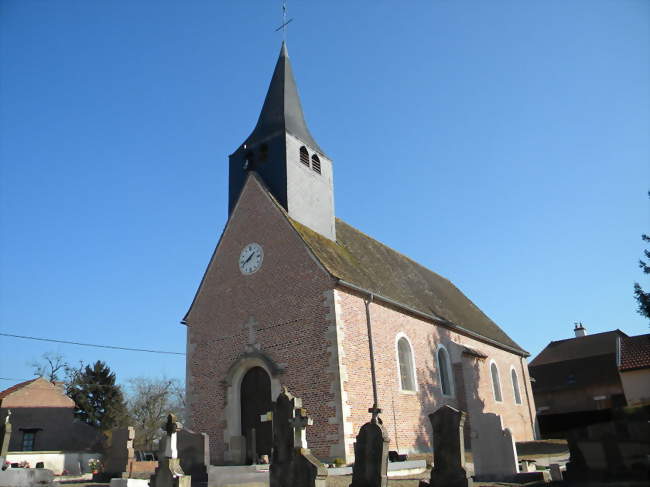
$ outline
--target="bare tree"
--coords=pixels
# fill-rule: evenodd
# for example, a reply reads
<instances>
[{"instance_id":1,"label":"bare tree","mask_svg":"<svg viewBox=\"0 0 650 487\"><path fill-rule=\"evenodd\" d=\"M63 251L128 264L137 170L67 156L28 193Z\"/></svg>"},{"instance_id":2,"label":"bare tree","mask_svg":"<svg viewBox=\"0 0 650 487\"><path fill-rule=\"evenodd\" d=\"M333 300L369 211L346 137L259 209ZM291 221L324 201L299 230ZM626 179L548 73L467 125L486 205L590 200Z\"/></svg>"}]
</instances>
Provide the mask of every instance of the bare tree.
<instances>
[{"instance_id":1,"label":"bare tree","mask_svg":"<svg viewBox=\"0 0 650 487\"><path fill-rule=\"evenodd\" d=\"M174 413L182 422L184 417L184 389L178 380L165 378L157 379L141 377L129 380L129 390L127 402L130 418L136 430L135 447L144 450L153 450L156 442L162 435L161 427L169 413Z\"/></svg>"},{"instance_id":2,"label":"bare tree","mask_svg":"<svg viewBox=\"0 0 650 487\"><path fill-rule=\"evenodd\" d=\"M42 377L53 383L60 380L64 379L65 376L69 367L62 354L55 352L44 352L39 360L35 360L28 364L34 369L34 375Z\"/></svg>"}]
</instances>

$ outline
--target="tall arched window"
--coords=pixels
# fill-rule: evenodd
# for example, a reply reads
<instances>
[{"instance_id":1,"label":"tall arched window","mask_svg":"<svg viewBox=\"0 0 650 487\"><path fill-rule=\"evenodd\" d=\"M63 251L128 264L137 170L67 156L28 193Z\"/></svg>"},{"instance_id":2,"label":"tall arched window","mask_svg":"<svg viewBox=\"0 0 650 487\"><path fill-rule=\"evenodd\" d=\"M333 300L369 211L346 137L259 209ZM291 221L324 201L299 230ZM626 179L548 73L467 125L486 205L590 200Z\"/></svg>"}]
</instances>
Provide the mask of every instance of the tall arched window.
<instances>
[{"instance_id":1,"label":"tall arched window","mask_svg":"<svg viewBox=\"0 0 650 487\"><path fill-rule=\"evenodd\" d=\"M495 362L491 362L490 368L492 381L493 393L495 401L500 402L502 401L502 397L500 385L500 381L499 374L497 366Z\"/></svg>"},{"instance_id":2,"label":"tall arched window","mask_svg":"<svg viewBox=\"0 0 650 487\"><path fill-rule=\"evenodd\" d=\"M413 365L413 353L409 342L406 337L403 336L398 339L397 346L401 389L407 391L415 391L415 377Z\"/></svg>"},{"instance_id":3,"label":"tall arched window","mask_svg":"<svg viewBox=\"0 0 650 487\"><path fill-rule=\"evenodd\" d=\"M444 346L440 345L437 352L437 364L440 384L443 396L454 396L454 388L451 365L448 352Z\"/></svg>"},{"instance_id":4,"label":"tall arched window","mask_svg":"<svg viewBox=\"0 0 650 487\"><path fill-rule=\"evenodd\" d=\"M300 162L307 166L311 165L310 164L309 159L309 155L308 151L305 146L301 146L299 151L300 155Z\"/></svg>"},{"instance_id":5,"label":"tall arched window","mask_svg":"<svg viewBox=\"0 0 650 487\"><path fill-rule=\"evenodd\" d=\"M516 405L517 404L521 404L521 398L517 374L514 368L515 367L511 368L511 378L514 395Z\"/></svg>"},{"instance_id":6,"label":"tall arched window","mask_svg":"<svg viewBox=\"0 0 650 487\"><path fill-rule=\"evenodd\" d=\"M320 174L321 172L321 163L319 157L315 154L313 154L311 159L312 165L312 169L316 172Z\"/></svg>"}]
</instances>

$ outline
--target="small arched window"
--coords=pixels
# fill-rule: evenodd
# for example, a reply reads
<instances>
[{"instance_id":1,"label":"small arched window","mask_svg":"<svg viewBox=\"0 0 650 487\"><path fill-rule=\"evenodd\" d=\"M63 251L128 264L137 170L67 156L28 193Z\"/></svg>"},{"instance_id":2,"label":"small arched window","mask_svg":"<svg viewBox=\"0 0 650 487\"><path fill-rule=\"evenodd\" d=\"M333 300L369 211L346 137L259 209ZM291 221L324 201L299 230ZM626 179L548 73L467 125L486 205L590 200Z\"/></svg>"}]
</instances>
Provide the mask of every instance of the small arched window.
<instances>
[{"instance_id":1,"label":"small arched window","mask_svg":"<svg viewBox=\"0 0 650 487\"><path fill-rule=\"evenodd\" d=\"M321 163L319 157L315 154L313 154L311 159L312 163L312 169L316 172L320 174L321 172Z\"/></svg>"},{"instance_id":2,"label":"small arched window","mask_svg":"<svg viewBox=\"0 0 650 487\"><path fill-rule=\"evenodd\" d=\"M519 387L517 374L514 368L512 368L511 371L511 378L514 395L516 405L517 404L521 404L521 397Z\"/></svg>"},{"instance_id":3,"label":"small arched window","mask_svg":"<svg viewBox=\"0 0 650 487\"><path fill-rule=\"evenodd\" d=\"M451 366L447 350L443 346L439 346L437 353L437 364L441 389L444 396L454 396L454 391L453 380L451 372Z\"/></svg>"},{"instance_id":4,"label":"small arched window","mask_svg":"<svg viewBox=\"0 0 650 487\"><path fill-rule=\"evenodd\" d=\"M492 381L493 393L495 401L500 402L502 401L502 397L500 385L500 381L498 369L496 363L492 361L490 368Z\"/></svg>"},{"instance_id":5,"label":"small arched window","mask_svg":"<svg viewBox=\"0 0 650 487\"><path fill-rule=\"evenodd\" d=\"M301 146L299 151L300 155L300 162L307 166L311 165L310 164L309 159L309 155L308 151L305 146Z\"/></svg>"},{"instance_id":6,"label":"small arched window","mask_svg":"<svg viewBox=\"0 0 650 487\"><path fill-rule=\"evenodd\" d=\"M399 366L401 389L407 391L415 391L415 377L413 367L413 356L410 344L406 337L400 337L397 343Z\"/></svg>"}]
</instances>

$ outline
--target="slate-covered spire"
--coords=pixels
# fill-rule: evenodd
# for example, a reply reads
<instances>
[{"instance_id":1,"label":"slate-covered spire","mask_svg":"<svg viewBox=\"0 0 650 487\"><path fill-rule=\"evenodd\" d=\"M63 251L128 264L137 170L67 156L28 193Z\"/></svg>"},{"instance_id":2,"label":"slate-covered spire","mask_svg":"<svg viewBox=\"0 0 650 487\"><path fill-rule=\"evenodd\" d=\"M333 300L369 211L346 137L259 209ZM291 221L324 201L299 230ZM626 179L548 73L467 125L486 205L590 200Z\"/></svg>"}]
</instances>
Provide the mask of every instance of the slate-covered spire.
<instances>
[{"instance_id":1,"label":"slate-covered spire","mask_svg":"<svg viewBox=\"0 0 650 487\"><path fill-rule=\"evenodd\" d=\"M279 56L258 121L253 131L246 141L247 145L251 146L270 136L283 132L287 132L301 140L319 153L324 154L313 138L306 124L285 42L283 42Z\"/></svg>"}]
</instances>

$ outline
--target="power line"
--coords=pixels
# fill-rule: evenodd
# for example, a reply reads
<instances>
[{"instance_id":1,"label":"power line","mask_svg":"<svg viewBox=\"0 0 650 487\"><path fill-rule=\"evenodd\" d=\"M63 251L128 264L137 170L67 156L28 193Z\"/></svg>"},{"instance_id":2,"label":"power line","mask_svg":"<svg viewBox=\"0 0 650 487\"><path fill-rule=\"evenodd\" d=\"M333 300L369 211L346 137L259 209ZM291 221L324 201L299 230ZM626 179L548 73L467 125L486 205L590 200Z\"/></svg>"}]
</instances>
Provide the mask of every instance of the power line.
<instances>
[{"instance_id":1,"label":"power line","mask_svg":"<svg viewBox=\"0 0 650 487\"><path fill-rule=\"evenodd\" d=\"M0 336L40 341L58 343L100 348L119 350L141 352L176 355L186 355L185 353L179 352L166 351L146 349L142 349L125 347L106 345L91 344L71 341L60 340L45 338L25 336L4 333L0 333Z\"/></svg>"}]
</instances>

